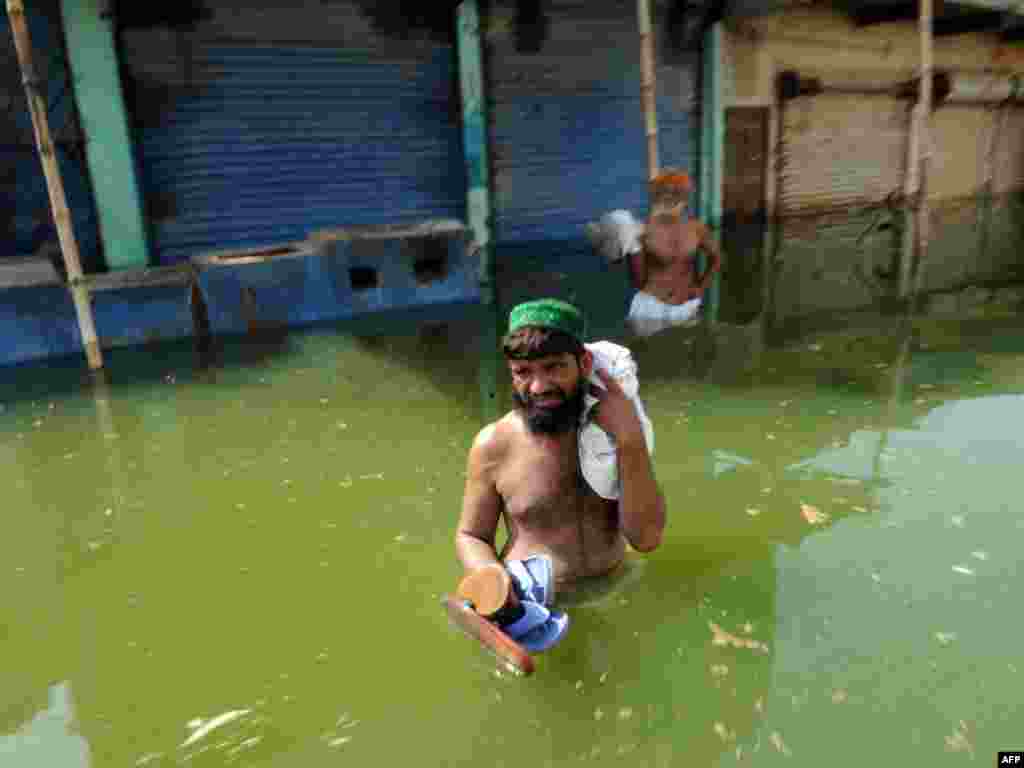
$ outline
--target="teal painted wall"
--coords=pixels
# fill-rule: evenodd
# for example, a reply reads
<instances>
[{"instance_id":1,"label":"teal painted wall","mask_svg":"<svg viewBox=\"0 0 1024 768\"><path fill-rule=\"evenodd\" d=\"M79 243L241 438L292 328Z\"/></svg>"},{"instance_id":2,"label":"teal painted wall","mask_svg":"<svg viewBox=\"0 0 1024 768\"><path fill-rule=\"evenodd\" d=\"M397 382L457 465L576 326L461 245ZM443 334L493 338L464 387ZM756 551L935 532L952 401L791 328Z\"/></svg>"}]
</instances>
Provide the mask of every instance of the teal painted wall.
<instances>
[{"instance_id":1,"label":"teal painted wall","mask_svg":"<svg viewBox=\"0 0 1024 768\"><path fill-rule=\"evenodd\" d=\"M130 132L124 104L116 51L113 18L101 18L101 9L108 4L102 0L64 0L62 8L69 63L73 74L74 91L84 132L87 137L86 154L98 213L100 234L104 244L105 260L109 269L141 268L150 264L147 236Z\"/></svg>"}]
</instances>

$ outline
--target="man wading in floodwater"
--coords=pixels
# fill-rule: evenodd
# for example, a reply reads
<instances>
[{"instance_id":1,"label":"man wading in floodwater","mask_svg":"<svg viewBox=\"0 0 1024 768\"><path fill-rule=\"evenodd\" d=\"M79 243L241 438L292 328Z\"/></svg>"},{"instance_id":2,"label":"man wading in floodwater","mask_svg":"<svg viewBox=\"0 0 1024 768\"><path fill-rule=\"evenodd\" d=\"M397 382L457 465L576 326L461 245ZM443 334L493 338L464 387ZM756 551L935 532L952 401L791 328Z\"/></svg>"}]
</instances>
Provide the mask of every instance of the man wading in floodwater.
<instances>
[{"instance_id":1,"label":"man wading in floodwater","mask_svg":"<svg viewBox=\"0 0 1024 768\"><path fill-rule=\"evenodd\" d=\"M611 573L624 561L627 544L645 553L659 546L666 521L665 501L655 482L640 416L617 382L601 370L596 372L606 391L591 386L586 380L593 370L594 355L583 345L584 321L578 309L562 301L542 300L520 305L511 311L509 330L502 343L512 380L515 410L480 431L469 452L463 506L456 536L456 552L469 577L506 566L516 579L517 588L509 599L515 605L535 587L539 603L551 605L553 592L567 589L585 579ZM617 501L603 498L589 488L581 473L577 443L586 387L598 401L592 420L615 440L621 493ZM504 516L510 537L499 556L494 547L500 517ZM544 650L545 642L538 641L531 650Z\"/></svg>"},{"instance_id":2,"label":"man wading in floodwater","mask_svg":"<svg viewBox=\"0 0 1024 768\"><path fill-rule=\"evenodd\" d=\"M689 177L685 172L669 169L652 180L650 185L651 207L642 241L643 248L629 256L630 275L637 291L630 308L626 324L639 336L650 336L673 327L695 324L704 294L721 265L721 253L707 226L700 221L688 218L687 208L692 187ZM696 257L701 248L710 256L708 266L699 274Z\"/></svg>"}]
</instances>

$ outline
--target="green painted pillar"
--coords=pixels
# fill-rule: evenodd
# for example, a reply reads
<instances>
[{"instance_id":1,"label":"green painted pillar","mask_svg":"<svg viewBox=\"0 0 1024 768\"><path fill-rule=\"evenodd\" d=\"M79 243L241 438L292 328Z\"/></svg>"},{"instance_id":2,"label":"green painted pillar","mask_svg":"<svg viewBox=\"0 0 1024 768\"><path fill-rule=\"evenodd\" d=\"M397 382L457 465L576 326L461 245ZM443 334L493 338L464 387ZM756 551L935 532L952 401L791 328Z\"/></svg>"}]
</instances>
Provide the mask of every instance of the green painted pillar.
<instances>
[{"instance_id":1,"label":"green painted pillar","mask_svg":"<svg viewBox=\"0 0 1024 768\"><path fill-rule=\"evenodd\" d=\"M722 77L722 57L723 39L722 22L717 22L705 33L702 68L702 102L700 215L721 245L722 198L725 128ZM714 277L706 296L707 318L710 323L717 322L720 303L720 290L721 272Z\"/></svg>"},{"instance_id":2,"label":"green painted pillar","mask_svg":"<svg viewBox=\"0 0 1024 768\"><path fill-rule=\"evenodd\" d=\"M122 91L115 45L114 19L103 16L110 4L105 0L63 0L61 4L68 57L73 77L73 88L84 132L87 139L86 152L107 266L110 270L147 267L149 261L146 228L129 127Z\"/></svg>"},{"instance_id":3,"label":"green painted pillar","mask_svg":"<svg viewBox=\"0 0 1024 768\"><path fill-rule=\"evenodd\" d=\"M483 417L486 422L494 421L500 414L499 381L501 362L499 348L501 313L497 295L495 268L491 235L491 203L489 189L489 155L485 90L482 61L481 26L477 0L464 0L457 9L457 21L462 110L463 140L467 177L467 200L468 222L479 257L479 276L484 319L482 326L479 377Z\"/></svg>"}]
</instances>

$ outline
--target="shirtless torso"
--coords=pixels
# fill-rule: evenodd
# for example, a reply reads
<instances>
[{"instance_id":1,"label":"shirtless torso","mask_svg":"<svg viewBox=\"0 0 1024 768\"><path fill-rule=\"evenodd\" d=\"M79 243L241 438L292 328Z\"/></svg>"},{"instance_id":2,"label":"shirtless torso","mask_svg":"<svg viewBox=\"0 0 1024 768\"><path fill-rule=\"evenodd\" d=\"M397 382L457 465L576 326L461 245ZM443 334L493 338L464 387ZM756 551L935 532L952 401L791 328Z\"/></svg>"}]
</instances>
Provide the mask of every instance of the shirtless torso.
<instances>
[{"instance_id":1,"label":"shirtless torso","mask_svg":"<svg viewBox=\"0 0 1024 768\"><path fill-rule=\"evenodd\" d=\"M649 216L643 240L645 249L632 257L631 268L635 287L648 293L666 304L679 305L702 295L720 264L720 254L705 225L696 219L683 220L675 213L660 213ZM711 258L703 274L698 274L697 263L698 250L702 246Z\"/></svg>"},{"instance_id":2,"label":"shirtless torso","mask_svg":"<svg viewBox=\"0 0 1024 768\"><path fill-rule=\"evenodd\" d=\"M502 561L521 559L536 554L548 554L554 563L556 590L563 591L582 579L605 574L615 569L625 557L625 541L620 531L618 502L604 500L587 487L579 470L575 432L557 436L536 435L529 431L518 413L512 412L483 432L477 442L482 461L479 482L467 490L467 501L485 506L495 530L500 517L505 517L509 538L499 556Z\"/></svg>"}]
</instances>

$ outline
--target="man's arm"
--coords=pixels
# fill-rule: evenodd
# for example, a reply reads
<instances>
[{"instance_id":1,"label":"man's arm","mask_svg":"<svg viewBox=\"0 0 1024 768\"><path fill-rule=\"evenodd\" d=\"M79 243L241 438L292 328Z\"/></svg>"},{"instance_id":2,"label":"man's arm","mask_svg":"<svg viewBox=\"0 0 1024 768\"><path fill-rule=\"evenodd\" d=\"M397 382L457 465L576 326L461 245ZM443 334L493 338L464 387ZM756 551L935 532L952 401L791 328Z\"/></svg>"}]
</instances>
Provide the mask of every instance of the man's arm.
<instances>
[{"instance_id":1,"label":"man's arm","mask_svg":"<svg viewBox=\"0 0 1024 768\"><path fill-rule=\"evenodd\" d=\"M630 275L633 287L642 291L647 281L647 270L646 257L643 249L629 255L629 265Z\"/></svg>"},{"instance_id":2,"label":"man's arm","mask_svg":"<svg viewBox=\"0 0 1024 768\"><path fill-rule=\"evenodd\" d=\"M597 370L597 374L604 384L605 392L595 387L592 391L599 400L595 417L595 423L615 438L620 479L622 484L622 493L619 502L619 514L622 533L633 548L643 552L653 551L660 543L666 523L666 506L664 498L656 483L639 415L632 402L626 397L619 384L603 370Z\"/></svg>"},{"instance_id":3,"label":"man's arm","mask_svg":"<svg viewBox=\"0 0 1024 768\"><path fill-rule=\"evenodd\" d=\"M620 522L624 536L633 548L642 552L652 551L659 546L666 523L666 506L664 497L657 485L642 430L639 435L617 441L618 465L622 489L619 505Z\"/></svg>"},{"instance_id":4,"label":"man's arm","mask_svg":"<svg viewBox=\"0 0 1024 768\"><path fill-rule=\"evenodd\" d=\"M501 513L502 502L494 483L494 468L497 463L495 457L498 449L495 425L490 425L479 432L469 452L462 510L455 538L455 544L457 556L467 572L486 565L499 562L495 546L496 535Z\"/></svg>"},{"instance_id":5,"label":"man's arm","mask_svg":"<svg viewBox=\"0 0 1024 768\"><path fill-rule=\"evenodd\" d=\"M698 288L702 292L708 288L711 280L715 273L718 272L721 266L722 258L720 249L712 234L710 228L706 225L700 222L701 232L700 247L708 254L709 261L699 280Z\"/></svg>"}]
</instances>

